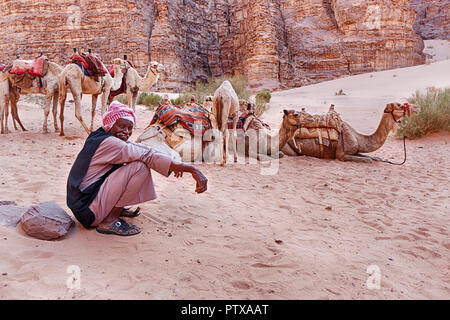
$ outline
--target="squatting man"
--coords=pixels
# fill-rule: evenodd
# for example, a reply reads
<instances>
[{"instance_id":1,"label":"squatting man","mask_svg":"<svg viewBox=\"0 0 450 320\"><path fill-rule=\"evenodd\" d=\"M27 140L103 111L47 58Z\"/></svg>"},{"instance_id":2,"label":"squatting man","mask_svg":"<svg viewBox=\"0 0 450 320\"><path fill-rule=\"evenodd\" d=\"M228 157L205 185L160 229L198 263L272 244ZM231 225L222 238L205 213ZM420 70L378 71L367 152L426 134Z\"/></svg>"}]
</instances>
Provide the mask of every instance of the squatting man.
<instances>
[{"instance_id":1,"label":"squatting man","mask_svg":"<svg viewBox=\"0 0 450 320\"><path fill-rule=\"evenodd\" d=\"M167 177L173 172L176 178L182 177L184 172L191 173L193 178L196 182L196 193L204 193L207 189L207 178L193 165L181 162L172 161L171 157L152 148L128 141L132 133L136 120L133 110L114 100L103 117L103 126L90 134L86 140L71 169L67 183L67 204L78 221L86 228L96 228L98 233L125 236L132 236L141 232L139 227L128 223L120 217L136 217L140 212L133 212L125 207L156 199L156 194L152 178L151 169Z\"/></svg>"}]
</instances>

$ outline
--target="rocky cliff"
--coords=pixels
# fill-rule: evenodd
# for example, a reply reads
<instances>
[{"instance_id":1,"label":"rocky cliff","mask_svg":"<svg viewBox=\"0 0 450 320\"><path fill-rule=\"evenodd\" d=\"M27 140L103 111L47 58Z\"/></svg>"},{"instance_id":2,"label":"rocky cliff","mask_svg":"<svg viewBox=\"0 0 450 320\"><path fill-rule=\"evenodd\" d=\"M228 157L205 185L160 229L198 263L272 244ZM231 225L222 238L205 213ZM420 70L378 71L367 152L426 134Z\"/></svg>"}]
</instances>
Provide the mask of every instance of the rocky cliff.
<instances>
[{"instance_id":1,"label":"rocky cliff","mask_svg":"<svg viewBox=\"0 0 450 320\"><path fill-rule=\"evenodd\" d=\"M411 7L417 11L417 16L414 25L414 30L424 39L445 39L450 40L450 0L430 0L426 1L418 0L411 0Z\"/></svg>"},{"instance_id":2,"label":"rocky cliff","mask_svg":"<svg viewBox=\"0 0 450 320\"><path fill-rule=\"evenodd\" d=\"M336 78L341 76L414 65L424 63L423 42L413 29L416 13L411 7L410 0L310 0L306 1L276 0L123 0L114 1L62 0L46 1L31 0L27 1L0 1L2 32L0 36L0 61L10 61L18 51L25 58L36 56L42 51L52 60L65 64L74 46L84 51L91 47L108 65L115 58L126 54L137 66L141 74L145 72L148 61L155 60L165 65L167 70L156 87L168 90L177 90L195 82L212 76L240 74L244 75L252 88L289 88Z\"/></svg>"}]
</instances>

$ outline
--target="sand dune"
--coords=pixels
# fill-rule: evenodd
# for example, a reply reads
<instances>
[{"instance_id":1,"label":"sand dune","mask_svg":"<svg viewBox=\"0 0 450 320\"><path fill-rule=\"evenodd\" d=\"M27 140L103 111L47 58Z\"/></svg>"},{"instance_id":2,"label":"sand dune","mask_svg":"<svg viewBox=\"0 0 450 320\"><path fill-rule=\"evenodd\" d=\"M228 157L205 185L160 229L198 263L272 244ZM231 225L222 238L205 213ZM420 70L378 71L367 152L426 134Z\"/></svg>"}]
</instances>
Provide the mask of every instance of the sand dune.
<instances>
[{"instance_id":1,"label":"sand dune","mask_svg":"<svg viewBox=\"0 0 450 320\"><path fill-rule=\"evenodd\" d=\"M384 163L361 164L303 157L286 157L281 159L276 174L262 176L261 171L268 163L230 165L224 168L211 164L198 164L209 180L208 192L196 195L194 181L187 176L180 180L154 175L158 199L142 205L143 215L132 221L144 230L139 236L130 237L105 236L77 225L65 238L58 241L42 241L27 237L20 228L0 227L0 299L349 299L450 299L449 178L450 134L438 134L426 138L407 142L408 159L404 166L395 166ZM27 206L44 201L55 201L68 211L65 202L65 188L68 172L86 136L74 115L73 104L66 108L66 137L41 133L43 113L38 104L21 100L19 105L21 118L29 132L16 132L0 136L0 200L14 200L20 205ZM450 59L427 65L354 76L306 87L274 93L270 108L263 118L276 128L281 120L281 109L304 106L312 113L325 112L331 102L346 121L363 133L370 133L377 127L385 103L404 100L415 90L432 86L441 87L450 86ZM402 141L389 137L385 145L373 155L401 162L403 156ZM153 113L138 105L139 126L131 139L138 137ZM71 266L77 266L81 272L80 289L68 289ZM380 287L375 289L368 284L370 265L379 270ZM88 118L88 99L83 101L83 112ZM346 96L334 96L340 88Z\"/></svg>"}]
</instances>

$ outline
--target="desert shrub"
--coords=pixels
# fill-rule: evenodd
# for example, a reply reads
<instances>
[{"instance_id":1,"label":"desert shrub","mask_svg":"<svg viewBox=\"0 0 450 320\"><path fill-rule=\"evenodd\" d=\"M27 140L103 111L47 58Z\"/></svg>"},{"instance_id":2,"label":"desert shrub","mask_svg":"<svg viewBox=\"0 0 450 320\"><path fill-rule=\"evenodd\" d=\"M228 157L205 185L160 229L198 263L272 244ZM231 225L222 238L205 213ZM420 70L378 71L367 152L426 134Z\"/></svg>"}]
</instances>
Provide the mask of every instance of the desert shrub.
<instances>
[{"instance_id":1,"label":"desert shrub","mask_svg":"<svg viewBox=\"0 0 450 320\"><path fill-rule=\"evenodd\" d=\"M250 93L247 89L247 83L244 77L237 75L239 76L228 77L230 76L213 77L209 78L205 81L197 81L194 86L186 90L181 93L179 98L182 103L189 102L192 95L193 95L198 103L203 103L206 96L213 96L218 87L226 80L229 80L239 99L243 99L248 100L250 96Z\"/></svg>"},{"instance_id":2,"label":"desert shrub","mask_svg":"<svg viewBox=\"0 0 450 320\"><path fill-rule=\"evenodd\" d=\"M258 103L258 101L255 105L255 109L254 111L256 116L261 116L268 108L268 104L266 103Z\"/></svg>"},{"instance_id":3,"label":"desert shrub","mask_svg":"<svg viewBox=\"0 0 450 320\"><path fill-rule=\"evenodd\" d=\"M142 92L139 96L136 103L139 104L145 105L146 106L150 109L152 110L159 105L162 100L162 98L160 95L151 93Z\"/></svg>"},{"instance_id":4,"label":"desert shrub","mask_svg":"<svg viewBox=\"0 0 450 320\"><path fill-rule=\"evenodd\" d=\"M120 94L118 95L113 99L116 100L121 103L126 105L128 104L127 95L125 94Z\"/></svg>"},{"instance_id":5,"label":"desert shrub","mask_svg":"<svg viewBox=\"0 0 450 320\"><path fill-rule=\"evenodd\" d=\"M255 97L256 104L269 103L271 98L271 94L269 90L265 89L263 89L263 90L257 93Z\"/></svg>"},{"instance_id":6,"label":"desert shrub","mask_svg":"<svg viewBox=\"0 0 450 320\"><path fill-rule=\"evenodd\" d=\"M418 91L408 99L408 103L420 106L420 113L416 115L411 115L411 117L403 119L397 130L396 136L401 137L405 135L408 137L421 137L436 132L441 132L443 131L450 132L450 88L441 89L431 88L427 88L424 92Z\"/></svg>"}]
</instances>

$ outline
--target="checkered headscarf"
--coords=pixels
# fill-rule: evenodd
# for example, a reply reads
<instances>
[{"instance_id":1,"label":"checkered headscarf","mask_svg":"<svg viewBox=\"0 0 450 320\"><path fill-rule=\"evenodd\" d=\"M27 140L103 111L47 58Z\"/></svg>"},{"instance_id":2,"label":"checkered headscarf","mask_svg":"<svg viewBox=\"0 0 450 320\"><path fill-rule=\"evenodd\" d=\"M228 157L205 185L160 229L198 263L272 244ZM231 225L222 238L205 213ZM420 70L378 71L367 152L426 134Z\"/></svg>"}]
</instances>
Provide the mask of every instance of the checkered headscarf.
<instances>
[{"instance_id":1,"label":"checkered headscarf","mask_svg":"<svg viewBox=\"0 0 450 320\"><path fill-rule=\"evenodd\" d=\"M107 112L103 116L103 127L105 131L109 131L113 126L118 119L123 118L133 122L134 126L136 123L136 118L134 113L132 109L121 103L117 101L113 101L109 106Z\"/></svg>"}]
</instances>

